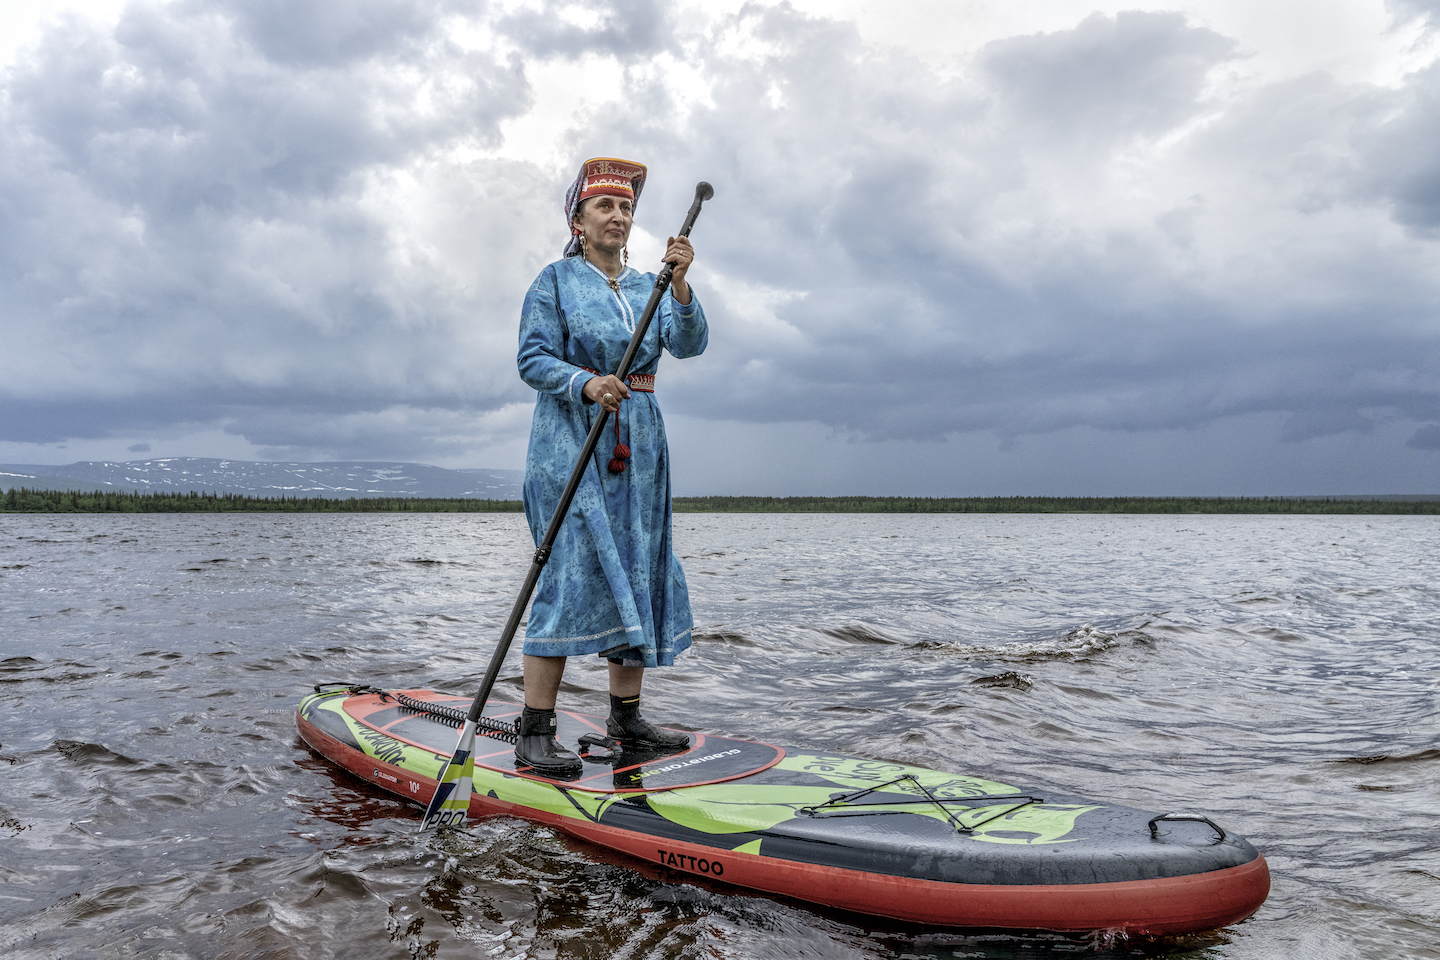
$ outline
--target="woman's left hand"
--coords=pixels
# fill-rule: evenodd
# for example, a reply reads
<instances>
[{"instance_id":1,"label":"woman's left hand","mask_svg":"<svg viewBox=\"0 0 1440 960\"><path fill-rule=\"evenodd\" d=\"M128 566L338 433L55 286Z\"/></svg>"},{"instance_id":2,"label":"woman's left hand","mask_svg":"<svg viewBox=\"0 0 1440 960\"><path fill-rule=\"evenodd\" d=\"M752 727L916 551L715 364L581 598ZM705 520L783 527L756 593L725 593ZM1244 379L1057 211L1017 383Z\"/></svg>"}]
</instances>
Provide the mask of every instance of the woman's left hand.
<instances>
[{"instance_id":1,"label":"woman's left hand","mask_svg":"<svg viewBox=\"0 0 1440 960\"><path fill-rule=\"evenodd\" d=\"M694 259L694 251L688 238L683 236L669 238L663 261L674 265L671 283L672 296L681 304L688 304L691 299L689 288L685 278L688 270Z\"/></svg>"}]
</instances>

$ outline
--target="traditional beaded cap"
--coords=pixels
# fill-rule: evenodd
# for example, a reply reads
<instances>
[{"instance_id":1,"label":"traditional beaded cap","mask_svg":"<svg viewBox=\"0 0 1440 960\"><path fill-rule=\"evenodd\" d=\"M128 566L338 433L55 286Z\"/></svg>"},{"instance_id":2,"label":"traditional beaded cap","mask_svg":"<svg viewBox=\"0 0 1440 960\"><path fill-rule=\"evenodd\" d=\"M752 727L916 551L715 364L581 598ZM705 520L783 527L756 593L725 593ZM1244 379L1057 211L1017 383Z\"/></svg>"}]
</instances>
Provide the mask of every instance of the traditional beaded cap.
<instances>
[{"instance_id":1,"label":"traditional beaded cap","mask_svg":"<svg viewBox=\"0 0 1440 960\"><path fill-rule=\"evenodd\" d=\"M625 198L637 204L645 181L647 169L643 164L615 158L601 157L587 160L582 165L576 179L567 191L564 206L567 224L571 224L576 209L583 200L596 195L610 195ZM576 256L582 253L578 238L573 233L564 251L566 257Z\"/></svg>"}]
</instances>

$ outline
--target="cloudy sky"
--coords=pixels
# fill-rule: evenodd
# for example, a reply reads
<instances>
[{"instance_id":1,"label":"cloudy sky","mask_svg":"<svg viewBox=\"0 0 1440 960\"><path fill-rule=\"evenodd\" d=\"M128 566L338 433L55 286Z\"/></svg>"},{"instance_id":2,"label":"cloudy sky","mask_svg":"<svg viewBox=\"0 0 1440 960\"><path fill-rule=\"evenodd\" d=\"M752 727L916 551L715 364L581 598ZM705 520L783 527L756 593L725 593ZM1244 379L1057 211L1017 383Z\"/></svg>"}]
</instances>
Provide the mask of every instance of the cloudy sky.
<instances>
[{"instance_id":1,"label":"cloudy sky","mask_svg":"<svg viewBox=\"0 0 1440 960\"><path fill-rule=\"evenodd\" d=\"M533 398L514 365L518 306L531 279L564 245L563 190L586 155L634 157L652 169L631 246L632 262L654 264L701 178L717 188L696 229L694 282L711 322L711 349L700 359L662 362L659 387L671 434L676 493L1006 495L1440 493L1440 0L975 0L738 2L483 0L64 0L0 12L0 463L191 456L261 459L394 459L458 467L522 467Z\"/></svg>"}]
</instances>

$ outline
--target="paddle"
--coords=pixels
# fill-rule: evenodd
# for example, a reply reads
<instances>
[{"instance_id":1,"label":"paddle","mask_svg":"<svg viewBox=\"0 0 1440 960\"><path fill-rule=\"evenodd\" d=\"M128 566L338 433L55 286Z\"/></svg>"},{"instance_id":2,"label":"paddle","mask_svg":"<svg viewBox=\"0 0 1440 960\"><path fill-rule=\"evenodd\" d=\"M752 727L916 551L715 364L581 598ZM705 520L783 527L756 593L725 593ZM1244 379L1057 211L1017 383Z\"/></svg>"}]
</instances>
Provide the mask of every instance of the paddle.
<instances>
[{"instance_id":1,"label":"paddle","mask_svg":"<svg viewBox=\"0 0 1440 960\"><path fill-rule=\"evenodd\" d=\"M603 406L591 429L539 546L479 689L470 707L453 754L437 775L438 784L421 825L421 832L441 825L465 826L472 787L474 741L483 710L541 573L548 559L561 525L606 425L609 414ZM653 316L672 279L674 264L667 263L658 275L649 298L615 376L624 382ZM697 183L694 199L678 235L688 237L704 201L714 196L710 183Z\"/></svg>"}]
</instances>

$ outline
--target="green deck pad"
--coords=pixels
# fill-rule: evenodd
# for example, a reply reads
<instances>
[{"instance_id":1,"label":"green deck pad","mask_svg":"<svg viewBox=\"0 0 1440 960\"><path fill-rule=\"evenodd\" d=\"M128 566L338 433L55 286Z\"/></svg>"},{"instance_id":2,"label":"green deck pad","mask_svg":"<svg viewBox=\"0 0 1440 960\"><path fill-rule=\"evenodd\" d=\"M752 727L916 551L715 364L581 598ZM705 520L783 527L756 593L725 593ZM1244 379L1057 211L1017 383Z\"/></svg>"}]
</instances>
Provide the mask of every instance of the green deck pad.
<instances>
[{"instance_id":1,"label":"green deck pad","mask_svg":"<svg viewBox=\"0 0 1440 960\"><path fill-rule=\"evenodd\" d=\"M934 770L890 763L830 755L804 754L788 754L776 765L781 769L811 774L833 783L856 790L873 787L906 775L914 776L937 797L958 798L1019 793L1019 788L986 779L956 775ZM914 793L897 785L886 790Z\"/></svg>"},{"instance_id":2,"label":"green deck pad","mask_svg":"<svg viewBox=\"0 0 1440 960\"><path fill-rule=\"evenodd\" d=\"M991 843L1016 844L1043 844L1075 841L1086 838L1069 835L1075 830L1077 818L1089 811L1100 809L1098 805L1069 805L1036 803L1020 808L974 828L973 839ZM983 819L985 815L977 813L976 820ZM968 822L963 817L960 822Z\"/></svg>"},{"instance_id":3,"label":"green deck pad","mask_svg":"<svg viewBox=\"0 0 1440 960\"><path fill-rule=\"evenodd\" d=\"M650 808L672 822L696 831L711 834L751 833L770 829L778 824L795 818L799 809L827 802L834 791L829 788L782 785L755 785L731 783L690 788L651 795L649 801Z\"/></svg>"},{"instance_id":4,"label":"green deck pad","mask_svg":"<svg viewBox=\"0 0 1440 960\"><path fill-rule=\"evenodd\" d=\"M550 783L519 776L499 773L476 766L473 784L475 792L533 809L563 816L598 821L608 808L624 796L619 794L563 789Z\"/></svg>"},{"instance_id":5,"label":"green deck pad","mask_svg":"<svg viewBox=\"0 0 1440 960\"><path fill-rule=\"evenodd\" d=\"M649 807L673 823L706 834L752 833L767 830L801 815L801 809L818 807L836 796L832 788L785 785L759 785L733 783L689 788L649 796ZM1076 818L1097 806L1030 804L1015 809L1012 801L969 808L950 805L947 811L934 804L871 804L832 808L840 816L855 816L861 811L877 814L904 813L926 816L948 824L950 814L963 826L977 825L971 835L976 840L1000 843L1059 843L1074 830ZM888 789L882 792L913 799L915 793Z\"/></svg>"}]
</instances>

